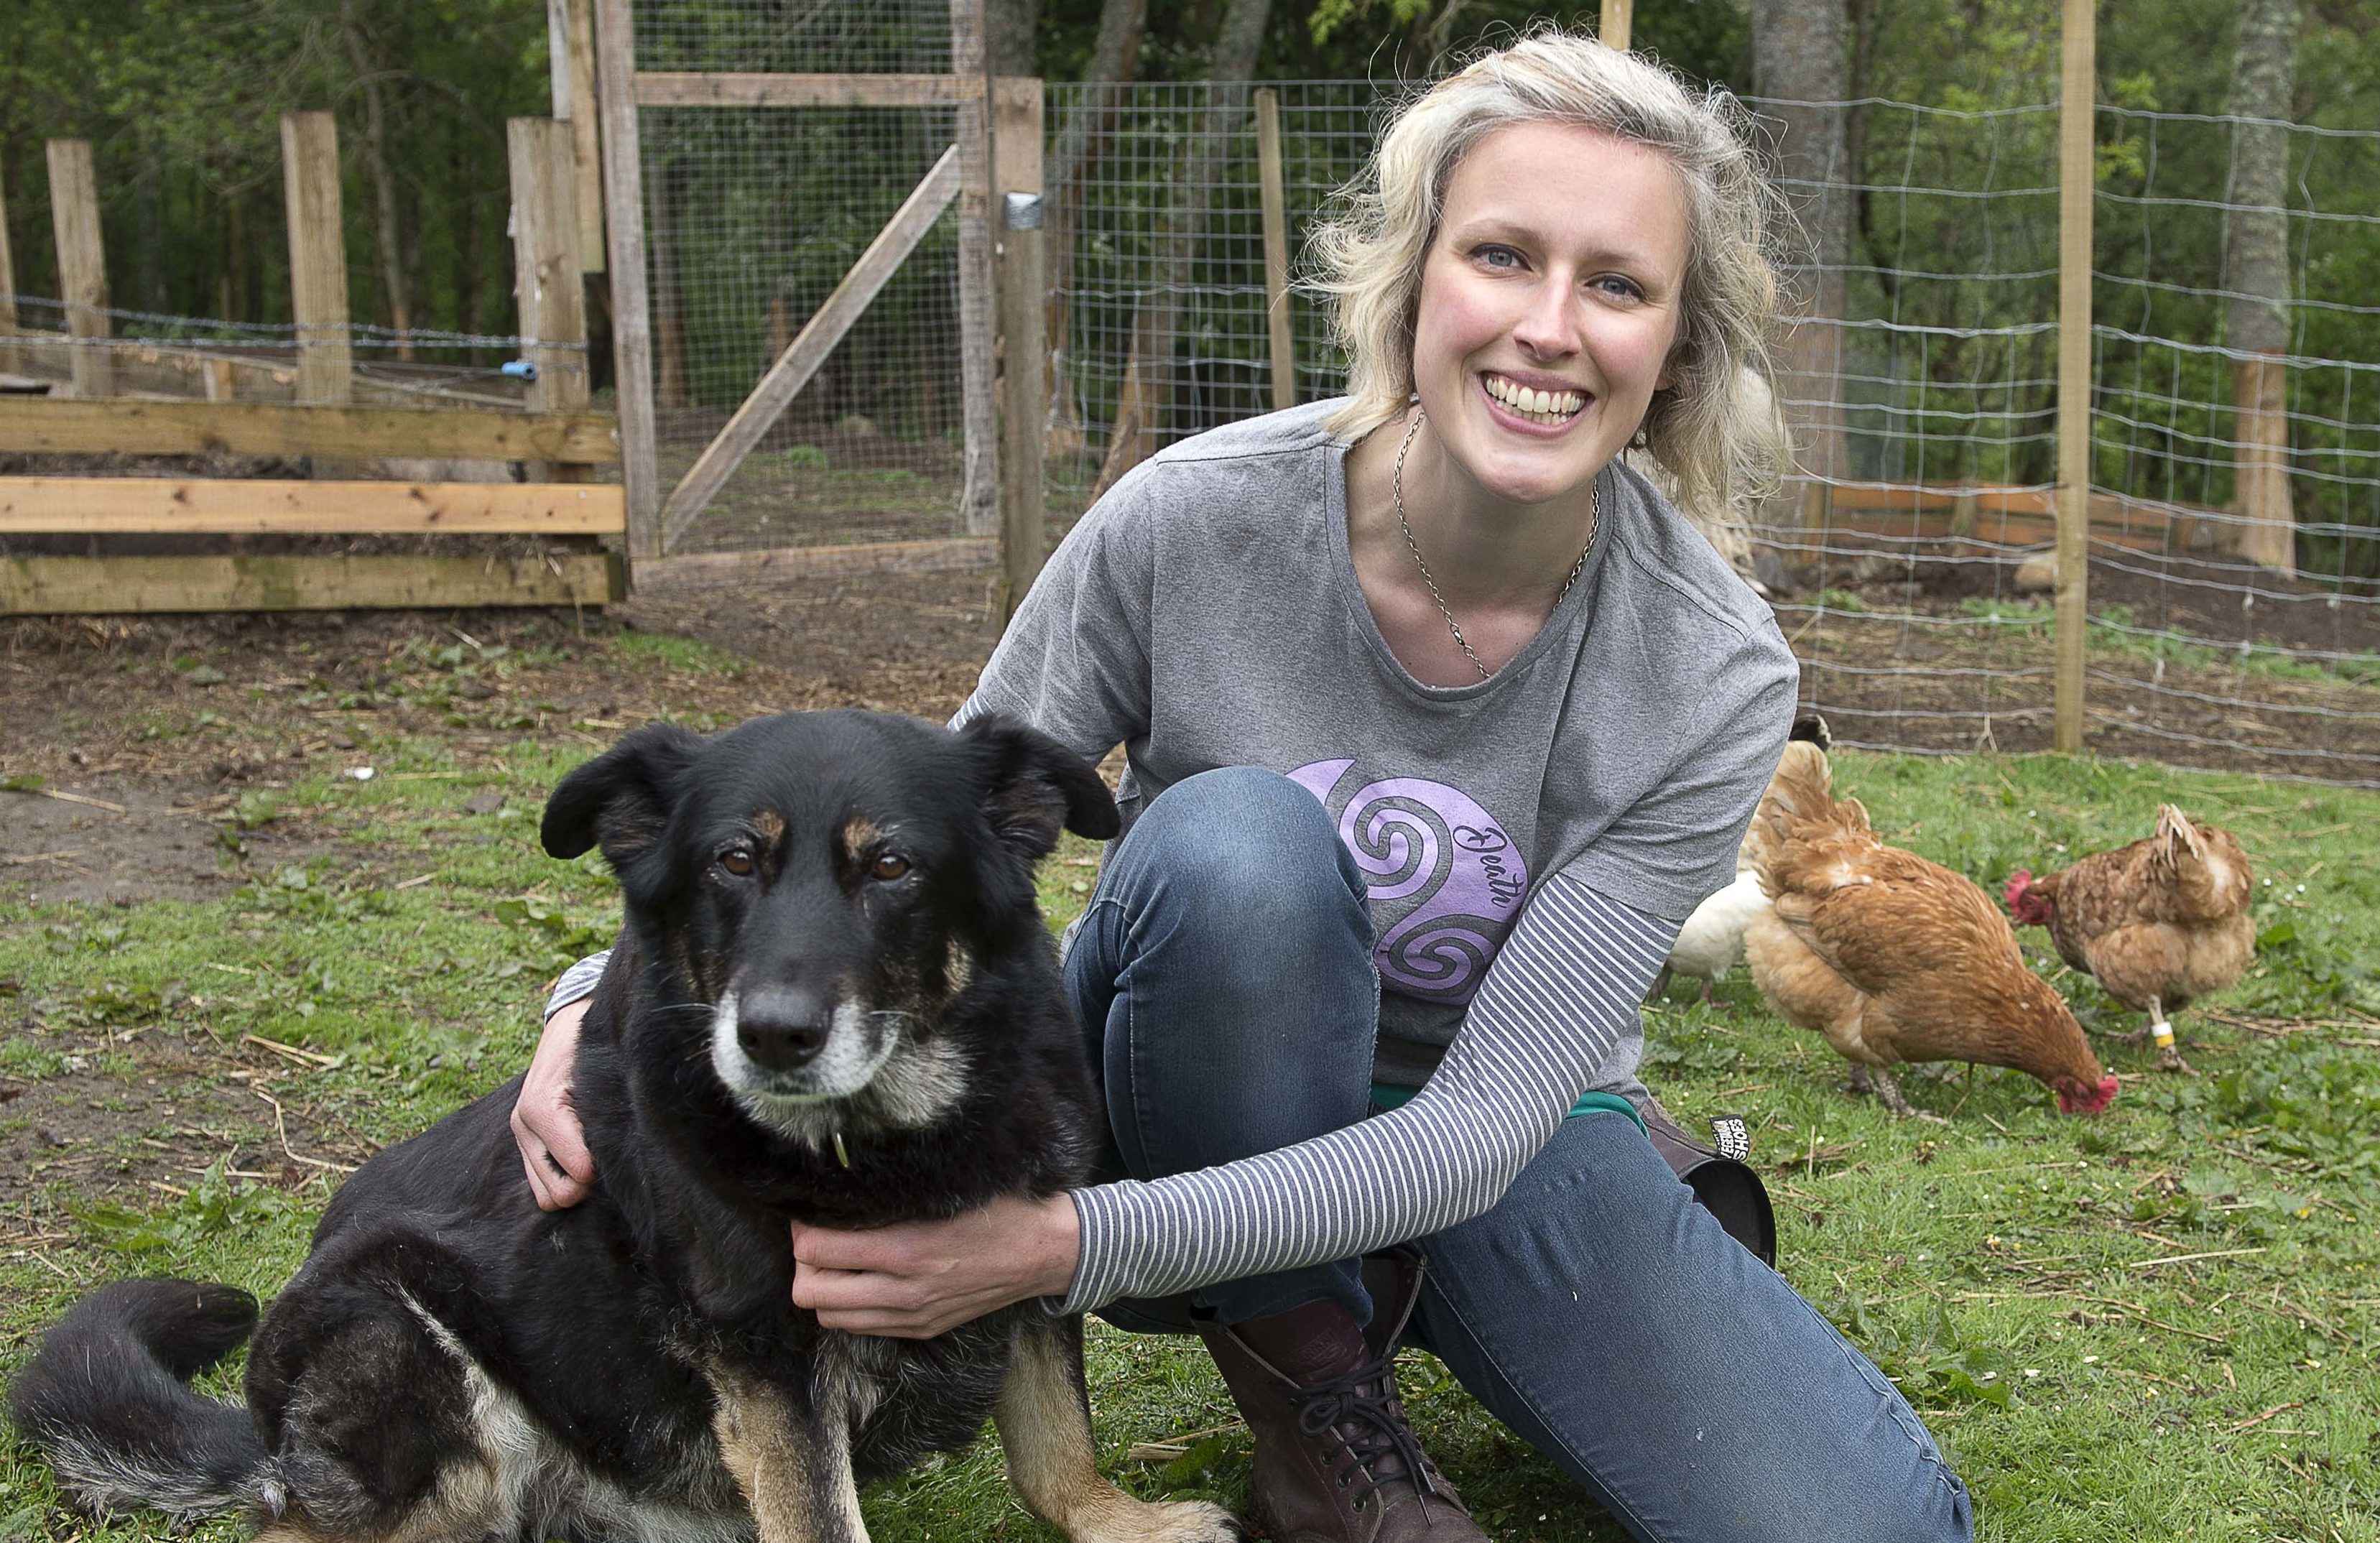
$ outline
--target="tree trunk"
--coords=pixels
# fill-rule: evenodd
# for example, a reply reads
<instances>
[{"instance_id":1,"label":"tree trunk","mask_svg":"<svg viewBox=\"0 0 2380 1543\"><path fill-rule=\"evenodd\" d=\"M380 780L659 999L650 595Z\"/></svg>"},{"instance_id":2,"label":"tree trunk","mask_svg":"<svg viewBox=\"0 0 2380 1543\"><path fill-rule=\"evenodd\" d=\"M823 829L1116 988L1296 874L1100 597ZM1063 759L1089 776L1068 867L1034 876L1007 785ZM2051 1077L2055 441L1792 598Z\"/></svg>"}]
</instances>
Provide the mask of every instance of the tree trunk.
<instances>
[{"instance_id":1,"label":"tree trunk","mask_svg":"<svg viewBox=\"0 0 2380 1543\"><path fill-rule=\"evenodd\" d=\"M1842 102L1846 99L1846 23L1844 0L1755 0L1752 9L1756 93L1770 100L1763 110L1783 120L1776 154L1778 176L1807 237L1810 265L1786 271L1785 306L1791 323L1779 371L1780 404L1794 432L1803 480L1800 484L1803 523L1811 526L1824 514L1827 482L1850 477L1840 401L1843 272L1850 249L1851 200L1842 186L1848 180Z\"/></svg>"},{"instance_id":2,"label":"tree trunk","mask_svg":"<svg viewBox=\"0 0 2380 1543\"><path fill-rule=\"evenodd\" d=\"M1045 180L1048 229L1046 239L1048 294L1044 315L1049 355L1045 377L1050 395L1045 437L1045 456L1057 461L1081 450L1085 432L1080 405L1067 369L1071 320L1069 304L1075 237L1080 224L1082 188L1119 113L1125 85L1135 78L1146 26L1147 0L1105 0L1085 83L1090 87L1063 126Z\"/></svg>"},{"instance_id":3,"label":"tree trunk","mask_svg":"<svg viewBox=\"0 0 2380 1543\"><path fill-rule=\"evenodd\" d=\"M353 2L341 6L342 29L366 106L363 149L367 171L374 188L376 250L398 359L411 361L409 285L402 255L396 183L389 154L389 127L382 74L371 58Z\"/></svg>"},{"instance_id":4,"label":"tree trunk","mask_svg":"<svg viewBox=\"0 0 2380 1543\"><path fill-rule=\"evenodd\" d=\"M2248 523L2238 527L2240 553L2261 565L2286 573L2294 572L2295 531L2289 480L2286 362L2292 292L2288 259L2288 132L2273 122L2235 124L2235 147L2226 233L2227 334L2232 355L2237 440L2234 511ZM2242 119L2290 119L2300 17L2299 0L2247 0L2241 8L2228 111Z\"/></svg>"},{"instance_id":5,"label":"tree trunk","mask_svg":"<svg viewBox=\"0 0 2380 1543\"><path fill-rule=\"evenodd\" d=\"M1188 285L1210 192L1228 159L1230 142L1240 130L1271 0L1230 0L1218 35L1209 52L1210 118L1205 132L1187 135L1149 295L1135 310L1132 351L1107 452L1093 493L1094 500L1161 444L1177 330L1179 299Z\"/></svg>"}]
</instances>

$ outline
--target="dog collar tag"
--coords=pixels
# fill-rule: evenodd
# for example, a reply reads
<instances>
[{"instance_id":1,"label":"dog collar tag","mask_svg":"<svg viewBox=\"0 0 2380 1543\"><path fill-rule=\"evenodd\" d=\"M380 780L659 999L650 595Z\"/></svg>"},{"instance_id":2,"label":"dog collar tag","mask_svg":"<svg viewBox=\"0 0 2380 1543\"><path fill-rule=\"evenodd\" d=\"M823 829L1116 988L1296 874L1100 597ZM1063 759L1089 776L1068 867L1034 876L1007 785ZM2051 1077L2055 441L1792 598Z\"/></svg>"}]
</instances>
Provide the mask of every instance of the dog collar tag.
<instances>
[{"instance_id":1,"label":"dog collar tag","mask_svg":"<svg viewBox=\"0 0 2380 1543\"><path fill-rule=\"evenodd\" d=\"M838 1130L832 1133L832 1146L840 1165L847 1171L852 1165L842 1133Z\"/></svg>"}]
</instances>

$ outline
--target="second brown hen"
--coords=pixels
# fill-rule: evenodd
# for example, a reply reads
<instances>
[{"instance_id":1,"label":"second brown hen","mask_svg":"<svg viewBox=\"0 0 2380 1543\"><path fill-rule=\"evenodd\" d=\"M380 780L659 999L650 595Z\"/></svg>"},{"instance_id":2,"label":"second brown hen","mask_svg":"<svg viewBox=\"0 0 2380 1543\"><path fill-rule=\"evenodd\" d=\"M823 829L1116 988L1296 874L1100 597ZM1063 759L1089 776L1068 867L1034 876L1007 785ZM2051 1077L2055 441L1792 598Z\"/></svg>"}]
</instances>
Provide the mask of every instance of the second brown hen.
<instances>
[{"instance_id":1,"label":"second brown hen","mask_svg":"<svg viewBox=\"0 0 2380 1543\"><path fill-rule=\"evenodd\" d=\"M1877 839L1859 800L1834 798L1828 758L1815 745L1793 743L1755 816L1749 838L1755 869L1773 904L1746 931L1746 957L1755 982L1775 1012L1796 1025L1819 1031L1853 1066L1853 1087L1870 1083L1897 1115L1913 1113L1888 1069L1903 1062L1961 1061L2019 1069L2049 1086L2064 1113L2096 1114L2117 1095L2118 1079L2106 1074L2071 1014L2053 989L2025 967L2011 925L1980 887L1962 876Z\"/></svg>"},{"instance_id":2,"label":"second brown hen","mask_svg":"<svg viewBox=\"0 0 2380 1543\"><path fill-rule=\"evenodd\" d=\"M2196 822L2173 805L2161 806L2155 835L2120 848L2086 857L2061 871L2035 878L2022 869L2010 874L2005 897L2019 923L2045 926L2067 964L2093 975L2118 1002L2150 1016L2149 1027L2166 1069L2189 1071L2177 1048L2168 1014L2238 981L2252 956L2256 933L2247 910L2252 891L2252 867L2235 836L2220 827Z\"/></svg>"}]
</instances>

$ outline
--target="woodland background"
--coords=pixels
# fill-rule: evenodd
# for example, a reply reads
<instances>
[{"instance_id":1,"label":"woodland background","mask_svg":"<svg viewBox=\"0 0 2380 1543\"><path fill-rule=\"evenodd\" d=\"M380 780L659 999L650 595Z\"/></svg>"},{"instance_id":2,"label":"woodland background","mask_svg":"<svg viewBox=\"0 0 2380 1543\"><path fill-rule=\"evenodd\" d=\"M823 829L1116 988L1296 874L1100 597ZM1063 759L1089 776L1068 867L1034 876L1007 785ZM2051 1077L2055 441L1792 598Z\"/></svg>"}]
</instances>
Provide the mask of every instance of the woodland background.
<instances>
[{"instance_id":1,"label":"woodland background","mask_svg":"<svg viewBox=\"0 0 2380 1543\"><path fill-rule=\"evenodd\" d=\"M0 7L0 180L21 290L55 295L42 141L73 135L94 142L114 305L127 310L273 323L289 316L277 117L284 110L327 107L337 114L347 162L346 218L356 317L392 327L507 334L513 327L504 120L548 108L548 28L543 0L10 0ZM994 70L1062 81L1369 79L1391 89L1506 29L1541 18L1592 29L1598 7L1469 0L990 0L988 19ZM2055 101L2057 7L2046 0L1838 0L1842 96L1980 108ZM2153 0L2107 7L2098 35L2102 101L2172 112L2225 113L2231 95L2241 6L2229 0ZM1757 30L1805 28L1830 6L1803 0L1644 0L1634 16L1634 46L1749 96L1803 94L1755 64ZM2370 0L2307 0L2299 18L2289 117L2302 124L2380 128L2380 6ZM2366 232L2357 271L2380 282L2380 227ZM1847 120L1850 182L1862 182L1861 115ZM2122 147L2102 145L2110 176L2122 171ZM2228 167L2210 163L2204 178L2220 187ZM824 0L788 0L789 14Z\"/></svg>"}]
</instances>

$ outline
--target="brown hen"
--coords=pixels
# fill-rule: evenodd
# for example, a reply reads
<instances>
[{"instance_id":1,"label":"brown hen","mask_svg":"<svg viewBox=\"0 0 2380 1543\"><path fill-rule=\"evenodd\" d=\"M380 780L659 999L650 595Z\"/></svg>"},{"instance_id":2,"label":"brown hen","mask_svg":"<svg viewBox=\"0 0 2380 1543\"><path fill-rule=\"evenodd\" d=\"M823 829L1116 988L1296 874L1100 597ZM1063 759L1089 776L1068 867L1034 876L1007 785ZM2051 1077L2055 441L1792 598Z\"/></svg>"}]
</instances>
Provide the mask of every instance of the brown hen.
<instances>
[{"instance_id":1,"label":"brown hen","mask_svg":"<svg viewBox=\"0 0 2380 1543\"><path fill-rule=\"evenodd\" d=\"M2238 981L2253 954L2255 932L2248 912L2252 882L2252 868L2235 836L2218 827L2194 822L2174 805L2161 806L2155 835L2121 848L2087 857L2061 871L2036 879L2023 869L2011 874L2005 892L2010 908L2021 924L2045 926L2067 964L2094 976L2113 998L2133 1011L2145 1013L2165 1069L2189 1071L2177 1048L2168 1014Z\"/></svg>"},{"instance_id":2,"label":"brown hen","mask_svg":"<svg viewBox=\"0 0 2380 1543\"><path fill-rule=\"evenodd\" d=\"M1755 869L1773 904L1746 930L1746 956L1755 983L1780 1017L1820 1033L1852 1064L1853 1090L1873 1087L1897 1115L1918 1113L1901 1095L1888 1068L1904 1062L1961 1061L2019 1069L2048 1085L2064 1113L2096 1114L2117 1095L2118 1080L2105 1073L2076 1021L2054 990L2025 967L2012 928L1985 893L1969 879L1878 840L1860 802L1832 796L1830 765L1816 745L1791 743L1754 819L1749 838Z\"/></svg>"}]
</instances>

